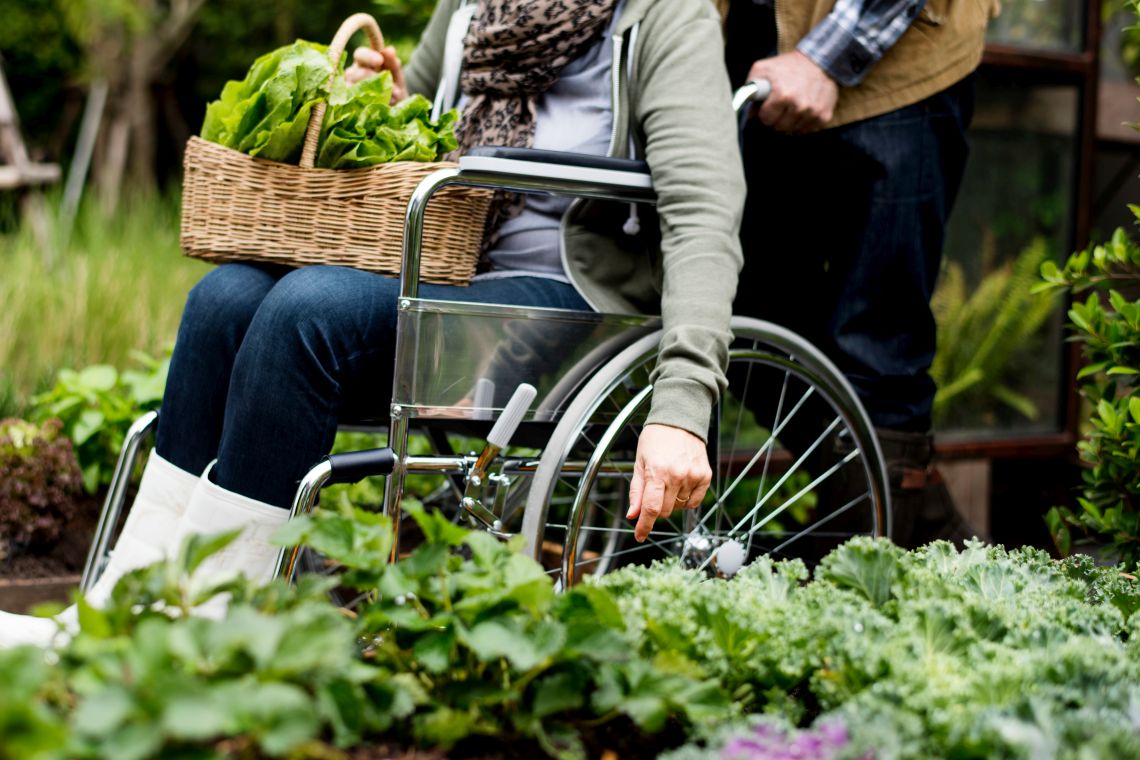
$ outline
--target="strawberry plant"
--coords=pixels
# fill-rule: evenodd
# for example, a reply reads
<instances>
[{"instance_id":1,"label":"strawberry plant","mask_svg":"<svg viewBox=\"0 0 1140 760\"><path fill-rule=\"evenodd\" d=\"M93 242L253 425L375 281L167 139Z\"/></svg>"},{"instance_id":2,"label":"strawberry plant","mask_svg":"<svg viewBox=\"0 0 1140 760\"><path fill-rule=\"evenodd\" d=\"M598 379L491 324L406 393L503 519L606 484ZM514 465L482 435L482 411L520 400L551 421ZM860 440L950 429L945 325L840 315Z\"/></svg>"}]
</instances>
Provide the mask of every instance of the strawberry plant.
<instances>
[{"instance_id":1,"label":"strawberry plant","mask_svg":"<svg viewBox=\"0 0 1140 760\"><path fill-rule=\"evenodd\" d=\"M249 757L340 758L339 750L377 741L445 748L476 742L519 743L557 757L586 757L588 743L609 725L638 742L668 727L695 726L727 711L727 695L710 679L638 656L631 648L615 601L599 588L558 596L540 566L487 535L465 531L438 515L415 511L425 542L397 565L385 564L393 536L386 517L359 512L319 512L291 523L279 537L285 544L300 540L344 565L343 583L369 593L351 614L327 603L333 580L304 575L295 587L275 581L259 589L239 577L204 585L191 576L203 559L232 541L233 534L190 539L176 559L125 575L102 610L80 603L79 630L54 653L55 666L23 676L13 663L0 659L0 684L20 676L27 685L18 703L0 695L0 724L29 727L0 735L0 757L26 757L16 752L33 730L45 732L43 758ZM223 619L192 616L191 611L224 593L231 601ZM24 649L19 662L43 659Z\"/></svg>"},{"instance_id":2,"label":"strawberry plant","mask_svg":"<svg viewBox=\"0 0 1140 760\"><path fill-rule=\"evenodd\" d=\"M90 493L95 493L99 486L109 483L124 437L131 424L146 411L157 409L161 402L169 364L169 352L162 358L154 358L137 351L133 356L140 368L120 371L108 365L93 365L80 370L64 369L59 372L54 387L33 399L33 419L40 421L51 418L62 418L65 433L73 442L82 471L84 488Z\"/></svg>"},{"instance_id":3,"label":"strawberry plant","mask_svg":"<svg viewBox=\"0 0 1140 760\"><path fill-rule=\"evenodd\" d=\"M668 662L641 658L631 652L622 617L609 592L585 587L558 596L542 567L486 533L467 531L440 515L412 507L411 512L426 541L397 565L378 562L390 550L386 519L378 515L322 512L291 522L277 538L287 543L304 543L340 563L346 569L339 582L367 595L356 611L368 661L413 676L426 692L427 704L412 720L408 738L418 744L448 748L469 737L534 740L550 755L580 757L585 751L583 724L595 729L610 722L631 723L647 735L661 731L671 719L696 724L721 715L729 707L726 696L716 683L700 678L698 670L672 668Z\"/></svg>"}]
</instances>

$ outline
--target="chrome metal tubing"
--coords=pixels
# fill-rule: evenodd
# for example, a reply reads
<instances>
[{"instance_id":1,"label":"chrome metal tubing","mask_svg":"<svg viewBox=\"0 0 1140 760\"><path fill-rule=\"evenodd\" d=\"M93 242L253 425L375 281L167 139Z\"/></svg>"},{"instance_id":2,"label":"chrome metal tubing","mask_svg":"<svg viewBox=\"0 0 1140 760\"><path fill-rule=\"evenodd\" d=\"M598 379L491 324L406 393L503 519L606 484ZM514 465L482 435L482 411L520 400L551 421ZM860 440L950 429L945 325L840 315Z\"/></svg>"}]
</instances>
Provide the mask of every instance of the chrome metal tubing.
<instances>
[{"instance_id":1,"label":"chrome metal tubing","mask_svg":"<svg viewBox=\"0 0 1140 760\"><path fill-rule=\"evenodd\" d=\"M332 475L332 464L327 460L322 460L302 478L291 506L289 520L311 512L321 489ZM282 547L279 552L272 577L292 580L296 570L296 562L300 547Z\"/></svg>"},{"instance_id":2,"label":"chrome metal tubing","mask_svg":"<svg viewBox=\"0 0 1140 760\"><path fill-rule=\"evenodd\" d=\"M649 399L654 386L648 385L629 401L605 431L589 461L579 482L579 489L575 496L568 522L567 536L562 560L564 581L574 578L578 541L585 510L590 498L590 485L602 468L602 462L608 454L610 448L627 423Z\"/></svg>"},{"instance_id":3,"label":"chrome metal tubing","mask_svg":"<svg viewBox=\"0 0 1140 760\"><path fill-rule=\"evenodd\" d=\"M406 458L405 469L407 473L454 474L465 475L474 459L462 456L410 456Z\"/></svg>"},{"instance_id":4,"label":"chrome metal tubing","mask_svg":"<svg viewBox=\"0 0 1140 760\"><path fill-rule=\"evenodd\" d=\"M393 537L390 561L395 562L399 556L402 508L401 503L406 475L409 425L407 417L400 415L393 415L391 422L388 445L395 454L395 465L391 474L385 480L384 505L384 514L391 518Z\"/></svg>"},{"instance_id":5,"label":"chrome metal tubing","mask_svg":"<svg viewBox=\"0 0 1140 760\"><path fill-rule=\"evenodd\" d=\"M112 478L111 487L106 497L86 560L79 588L82 593L87 593L101 575L110 540L121 513L133 468L137 459L142 439L155 428L158 418L158 412L150 411L138 418L128 430Z\"/></svg>"},{"instance_id":6,"label":"chrome metal tubing","mask_svg":"<svg viewBox=\"0 0 1140 760\"><path fill-rule=\"evenodd\" d=\"M454 185L528 193L551 194L629 202L653 203L656 199L656 193L651 188L638 188L617 184L612 185L565 178L541 177L503 172L478 171L450 168L436 171L424 178L412 193L406 213L401 274L401 298L416 298L418 292L425 214L428 203L433 195L445 186ZM542 165L535 163L529 170L538 171Z\"/></svg>"},{"instance_id":7,"label":"chrome metal tubing","mask_svg":"<svg viewBox=\"0 0 1140 760\"><path fill-rule=\"evenodd\" d=\"M420 263L422 248L424 217L428 201L435 192L451 182L459 173L458 167L436 171L424 178L413 192L408 204L404 228L403 255L401 274L401 298L415 298L418 292Z\"/></svg>"},{"instance_id":8,"label":"chrome metal tubing","mask_svg":"<svg viewBox=\"0 0 1140 760\"><path fill-rule=\"evenodd\" d=\"M608 184L557 177L537 177L526 174L517 174L476 170L462 170L456 180L448 183L489 189L528 193L548 194L607 200L630 203L655 203L657 194L650 188L633 187L620 184ZM535 164L538 169L542 164Z\"/></svg>"}]
</instances>

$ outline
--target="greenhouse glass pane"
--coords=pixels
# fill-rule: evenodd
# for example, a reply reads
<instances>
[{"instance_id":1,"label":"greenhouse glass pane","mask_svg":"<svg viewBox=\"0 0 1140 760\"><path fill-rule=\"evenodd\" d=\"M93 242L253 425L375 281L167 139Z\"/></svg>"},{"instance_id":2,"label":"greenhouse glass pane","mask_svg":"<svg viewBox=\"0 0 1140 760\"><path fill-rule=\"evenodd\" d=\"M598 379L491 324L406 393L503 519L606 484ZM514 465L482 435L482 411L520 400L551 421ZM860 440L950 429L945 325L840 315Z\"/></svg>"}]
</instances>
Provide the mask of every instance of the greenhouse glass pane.
<instances>
[{"instance_id":1,"label":"greenhouse glass pane","mask_svg":"<svg viewBox=\"0 0 1140 760\"><path fill-rule=\"evenodd\" d=\"M943 268L933 303L939 326L939 347L932 373L940 388L935 410L935 427L941 432L973 439L1060 431L1063 341L1060 310L1028 293L1043 259L1061 260L1070 251L1075 204L1078 92L1075 87L1034 87L998 78L993 72L983 72L978 81L976 113L970 133L970 155L962 187L948 227Z\"/></svg>"},{"instance_id":2,"label":"greenhouse glass pane","mask_svg":"<svg viewBox=\"0 0 1140 760\"><path fill-rule=\"evenodd\" d=\"M1000 16L990 21L987 37L989 42L1016 46L1036 50L1079 52L1083 49L1084 15L1083 8L1085 4L1077 0L1002 0Z\"/></svg>"}]
</instances>

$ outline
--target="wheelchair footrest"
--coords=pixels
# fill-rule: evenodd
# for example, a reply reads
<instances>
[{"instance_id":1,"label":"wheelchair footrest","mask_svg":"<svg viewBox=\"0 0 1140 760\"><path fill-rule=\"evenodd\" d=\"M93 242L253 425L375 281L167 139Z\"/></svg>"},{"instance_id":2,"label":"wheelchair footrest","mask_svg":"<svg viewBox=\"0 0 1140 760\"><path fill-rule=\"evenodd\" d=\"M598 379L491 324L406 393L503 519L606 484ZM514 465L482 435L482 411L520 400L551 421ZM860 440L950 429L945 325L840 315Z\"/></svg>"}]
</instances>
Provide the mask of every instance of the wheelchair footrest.
<instances>
[{"instance_id":1,"label":"wheelchair footrest","mask_svg":"<svg viewBox=\"0 0 1140 760\"><path fill-rule=\"evenodd\" d=\"M367 477L392 474L395 464L395 455L389 447L329 455L326 459L331 468L331 475L323 485L355 483Z\"/></svg>"}]
</instances>

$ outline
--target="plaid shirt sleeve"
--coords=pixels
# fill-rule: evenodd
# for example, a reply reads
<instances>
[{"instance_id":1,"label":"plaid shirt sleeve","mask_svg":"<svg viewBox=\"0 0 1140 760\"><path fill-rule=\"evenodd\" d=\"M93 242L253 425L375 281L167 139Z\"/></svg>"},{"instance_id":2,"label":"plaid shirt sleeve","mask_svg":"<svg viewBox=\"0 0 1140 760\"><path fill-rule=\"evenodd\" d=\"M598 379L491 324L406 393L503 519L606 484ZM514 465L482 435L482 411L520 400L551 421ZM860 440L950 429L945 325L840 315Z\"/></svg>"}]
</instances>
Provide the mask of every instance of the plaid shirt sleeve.
<instances>
[{"instance_id":1,"label":"plaid shirt sleeve","mask_svg":"<svg viewBox=\"0 0 1140 760\"><path fill-rule=\"evenodd\" d=\"M870 70L899 39L915 20L925 4L927 0L837 0L833 10L798 43L797 49L816 63L840 85L851 87L859 84Z\"/></svg>"}]
</instances>

